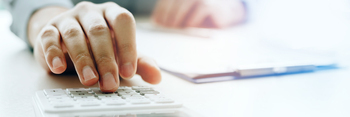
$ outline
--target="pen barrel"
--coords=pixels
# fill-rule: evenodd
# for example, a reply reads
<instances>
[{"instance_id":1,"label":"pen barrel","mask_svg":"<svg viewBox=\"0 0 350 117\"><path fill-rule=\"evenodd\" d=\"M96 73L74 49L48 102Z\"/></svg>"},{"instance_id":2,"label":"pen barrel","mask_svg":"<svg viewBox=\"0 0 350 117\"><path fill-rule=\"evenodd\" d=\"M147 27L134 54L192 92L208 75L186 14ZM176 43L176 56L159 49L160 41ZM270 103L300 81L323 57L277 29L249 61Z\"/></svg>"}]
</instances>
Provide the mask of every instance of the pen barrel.
<instances>
[{"instance_id":1,"label":"pen barrel","mask_svg":"<svg viewBox=\"0 0 350 117\"><path fill-rule=\"evenodd\" d=\"M239 69L235 72L241 77L245 77L260 76L267 76L289 74L295 73L310 72L314 71L316 68L316 66L314 65L303 65L301 66L290 66L276 67L272 67L256 68L248 69L250 68L243 69Z\"/></svg>"}]
</instances>

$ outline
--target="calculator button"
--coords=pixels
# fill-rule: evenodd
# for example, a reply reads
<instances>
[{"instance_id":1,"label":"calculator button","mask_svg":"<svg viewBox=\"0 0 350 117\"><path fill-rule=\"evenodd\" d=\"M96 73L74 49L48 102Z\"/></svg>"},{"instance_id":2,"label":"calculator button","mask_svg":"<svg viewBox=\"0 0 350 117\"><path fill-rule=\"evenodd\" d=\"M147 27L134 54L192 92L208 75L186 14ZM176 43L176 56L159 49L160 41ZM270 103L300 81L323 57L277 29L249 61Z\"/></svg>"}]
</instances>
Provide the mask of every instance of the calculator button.
<instances>
[{"instance_id":1,"label":"calculator button","mask_svg":"<svg viewBox=\"0 0 350 117\"><path fill-rule=\"evenodd\" d=\"M138 92L142 95L149 94L159 94L159 92L157 91L153 91L149 90L151 91L142 91Z\"/></svg>"},{"instance_id":2,"label":"calculator button","mask_svg":"<svg viewBox=\"0 0 350 117\"><path fill-rule=\"evenodd\" d=\"M125 98L138 97L143 97L141 95L137 94L135 95L122 95L121 97L125 99Z\"/></svg>"},{"instance_id":3,"label":"calculator button","mask_svg":"<svg viewBox=\"0 0 350 117\"><path fill-rule=\"evenodd\" d=\"M67 94L63 94L56 93L52 94L46 94L47 97L51 97L58 96L58 97L63 96L67 96Z\"/></svg>"},{"instance_id":4,"label":"calculator button","mask_svg":"<svg viewBox=\"0 0 350 117\"><path fill-rule=\"evenodd\" d=\"M143 95L147 98L149 98L162 97L164 97L162 95L158 94L145 94Z\"/></svg>"},{"instance_id":5,"label":"calculator button","mask_svg":"<svg viewBox=\"0 0 350 117\"><path fill-rule=\"evenodd\" d=\"M139 93L139 92L144 91L155 91L152 89L136 89L135 91Z\"/></svg>"},{"instance_id":6,"label":"calculator button","mask_svg":"<svg viewBox=\"0 0 350 117\"><path fill-rule=\"evenodd\" d=\"M83 106L99 106L101 104L98 102L81 102L80 105Z\"/></svg>"},{"instance_id":7,"label":"calculator button","mask_svg":"<svg viewBox=\"0 0 350 117\"><path fill-rule=\"evenodd\" d=\"M118 94L120 92L137 92L134 90L126 89L122 89L118 91L117 89Z\"/></svg>"},{"instance_id":8,"label":"calculator button","mask_svg":"<svg viewBox=\"0 0 350 117\"><path fill-rule=\"evenodd\" d=\"M64 94L60 95L48 95L45 97L50 98L63 97L70 97L70 95Z\"/></svg>"},{"instance_id":9,"label":"calculator button","mask_svg":"<svg viewBox=\"0 0 350 117\"><path fill-rule=\"evenodd\" d=\"M138 94L134 91L124 91L122 92L118 92L119 95L127 95Z\"/></svg>"},{"instance_id":10,"label":"calculator button","mask_svg":"<svg viewBox=\"0 0 350 117\"><path fill-rule=\"evenodd\" d=\"M91 92L88 91L69 91L69 94L79 94L83 93L87 94Z\"/></svg>"},{"instance_id":11,"label":"calculator button","mask_svg":"<svg viewBox=\"0 0 350 117\"><path fill-rule=\"evenodd\" d=\"M69 94L91 94L91 92L85 91L73 91L69 92Z\"/></svg>"},{"instance_id":12,"label":"calculator button","mask_svg":"<svg viewBox=\"0 0 350 117\"><path fill-rule=\"evenodd\" d=\"M71 100L49 100L49 102L53 104L56 103L75 103L77 101Z\"/></svg>"},{"instance_id":13,"label":"calculator button","mask_svg":"<svg viewBox=\"0 0 350 117\"><path fill-rule=\"evenodd\" d=\"M54 97L50 97L47 99L52 100L59 100L72 99L70 97L56 96Z\"/></svg>"},{"instance_id":14,"label":"calculator button","mask_svg":"<svg viewBox=\"0 0 350 117\"><path fill-rule=\"evenodd\" d=\"M74 93L70 95L74 96L94 96L94 94L86 93Z\"/></svg>"},{"instance_id":15,"label":"calculator button","mask_svg":"<svg viewBox=\"0 0 350 117\"><path fill-rule=\"evenodd\" d=\"M133 89L131 87L123 86L119 86L118 90L119 89Z\"/></svg>"},{"instance_id":16,"label":"calculator button","mask_svg":"<svg viewBox=\"0 0 350 117\"><path fill-rule=\"evenodd\" d=\"M72 98L50 98L47 100L52 101L57 101L64 100L62 101L67 100L75 100Z\"/></svg>"},{"instance_id":17,"label":"calculator button","mask_svg":"<svg viewBox=\"0 0 350 117\"><path fill-rule=\"evenodd\" d=\"M110 97L106 97L100 96L102 97L97 97L102 100L105 99L123 99L120 97L114 97L116 96Z\"/></svg>"},{"instance_id":18,"label":"calculator button","mask_svg":"<svg viewBox=\"0 0 350 117\"><path fill-rule=\"evenodd\" d=\"M44 92L45 95L48 96L55 96L66 95L66 92L64 90L60 89L45 89Z\"/></svg>"},{"instance_id":19,"label":"calculator button","mask_svg":"<svg viewBox=\"0 0 350 117\"><path fill-rule=\"evenodd\" d=\"M87 89L91 90L99 90L101 89L97 87L94 87L90 88Z\"/></svg>"},{"instance_id":20,"label":"calculator button","mask_svg":"<svg viewBox=\"0 0 350 117\"><path fill-rule=\"evenodd\" d=\"M56 108L60 108L73 107L74 105L70 103L57 103L53 104L53 107Z\"/></svg>"},{"instance_id":21,"label":"calculator button","mask_svg":"<svg viewBox=\"0 0 350 117\"><path fill-rule=\"evenodd\" d=\"M91 89L81 88L68 88L65 90L70 91L87 91Z\"/></svg>"},{"instance_id":22,"label":"calculator button","mask_svg":"<svg viewBox=\"0 0 350 117\"><path fill-rule=\"evenodd\" d=\"M66 92L62 89L45 89L44 92L45 94L52 93L64 93Z\"/></svg>"},{"instance_id":23,"label":"calculator button","mask_svg":"<svg viewBox=\"0 0 350 117\"><path fill-rule=\"evenodd\" d=\"M143 99L147 99L143 97L129 97L125 99L129 101L132 100L136 100Z\"/></svg>"},{"instance_id":24,"label":"calculator button","mask_svg":"<svg viewBox=\"0 0 350 117\"><path fill-rule=\"evenodd\" d=\"M89 99L77 100L76 102L80 103L91 102L99 102L101 101L95 98L91 98L93 99Z\"/></svg>"},{"instance_id":25,"label":"calculator button","mask_svg":"<svg viewBox=\"0 0 350 117\"><path fill-rule=\"evenodd\" d=\"M120 92L131 91L135 91L131 89L116 89L118 90L114 93Z\"/></svg>"},{"instance_id":26,"label":"calculator button","mask_svg":"<svg viewBox=\"0 0 350 117\"><path fill-rule=\"evenodd\" d=\"M94 91L98 92L101 91L100 88L90 88L90 90L96 92Z\"/></svg>"},{"instance_id":27,"label":"calculator button","mask_svg":"<svg viewBox=\"0 0 350 117\"><path fill-rule=\"evenodd\" d=\"M146 86L132 86L133 91L134 90L143 89L152 89L150 87Z\"/></svg>"},{"instance_id":28,"label":"calculator button","mask_svg":"<svg viewBox=\"0 0 350 117\"><path fill-rule=\"evenodd\" d=\"M84 100L97 99L95 97L87 96L81 96L79 97L74 97L75 100Z\"/></svg>"},{"instance_id":29,"label":"calculator button","mask_svg":"<svg viewBox=\"0 0 350 117\"><path fill-rule=\"evenodd\" d=\"M105 100L104 102L108 105L123 105L127 103L123 100L121 99L120 99L118 100Z\"/></svg>"},{"instance_id":30,"label":"calculator button","mask_svg":"<svg viewBox=\"0 0 350 117\"><path fill-rule=\"evenodd\" d=\"M110 101L123 100L124 102L124 99L120 98L104 98L102 99L101 100L101 101L106 102Z\"/></svg>"},{"instance_id":31,"label":"calculator button","mask_svg":"<svg viewBox=\"0 0 350 117\"><path fill-rule=\"evenodd\" d=\"M97 92L94 92L94 94L116 94L114 93L105 93L101 91Z\"/></svg>"},{"instance_id":32,"label":"calculator button","mask_svg":"<svg viewBox=\"0 0 350 117\"><path fill-rule=\"evenodd\" d=\"M154 102L159 103L173 103L174 101L174 100L167 98L157 98L159 99L155 99Z\"/></svg>"},{"instance_id":33,"label":"calculator button","mask_svg":"<svg viewBox=\"0 0 350 117\"><path fill-rule=\"evenodd\" d=\"M156 97L147 98L153 101L154 101L161 100L159 101L164 100L171 100L171 99L166 97L160 96Z\"/></svg>"},{"instance_id":34,"label":"calculator button","mask_svg":"<svg viewBox=\"0 0 350 117\"><path fill-rule=\"evenodd\" d=\"M118 95L114 93L111 93L107 94L94 94L97 96L118 96Z\"/></svg>"},{"instance_id":35,"label":"calculator button","mask_svg":"<svg viewBox=\"0 0 350 117\"><path fill-rule=\"evenodd\" d=\"M129 102L133 104L148 104L151 102L149 100L145 99L139 99L135 100L130 100Z\"/></svg>"}]
</instances>

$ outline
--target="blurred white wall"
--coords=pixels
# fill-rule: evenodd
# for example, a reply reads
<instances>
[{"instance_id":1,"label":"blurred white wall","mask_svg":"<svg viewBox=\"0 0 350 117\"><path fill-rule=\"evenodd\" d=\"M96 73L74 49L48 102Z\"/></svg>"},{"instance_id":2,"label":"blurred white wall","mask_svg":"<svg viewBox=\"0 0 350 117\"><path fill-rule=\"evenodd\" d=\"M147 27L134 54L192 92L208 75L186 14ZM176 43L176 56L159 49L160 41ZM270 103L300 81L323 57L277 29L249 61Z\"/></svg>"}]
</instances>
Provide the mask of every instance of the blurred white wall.
<instances>
[{"instance_id":1,"label":"blurred white wall","mask_svg":"<svg viewBox=\"0 0 350 117\"><path fill-rule=\"evenodd\" d=\"M0 10L4 10L4 6L2 4L2 0L0 0Z\"/></svg>"},{"instance_id":2,"label":"blurred white wall","mask_svg":"<svg viewBox=\"0 0 350 117\"><path fill-rule=\"evenodd\" d=\"M349 35L350 27L349 23L350 19L350 14L349 10L350 6L349 0L266 0L259 2L260 6L256 14L257 15L255 22L259 27L258 31L264 40L271 40L271 42L277 43L295 48L312 48L335 49L345 45L349 45Z\"/></svg>"},{"instance_id":3,"label":"blurred white wall","mask_svg":"<svg viewBox=\"0 0 350 117\"><path fill-rule=\"evenodd\" d=\"M255 10L253 23L255 27L253 28L261 40L273 45L290 48L314 51L316 52L333 53L332 56L339 56L336 58L341 58L340 61L346 61L350 60L350 0L260 0Z\"/></svg>"}]
</instances>

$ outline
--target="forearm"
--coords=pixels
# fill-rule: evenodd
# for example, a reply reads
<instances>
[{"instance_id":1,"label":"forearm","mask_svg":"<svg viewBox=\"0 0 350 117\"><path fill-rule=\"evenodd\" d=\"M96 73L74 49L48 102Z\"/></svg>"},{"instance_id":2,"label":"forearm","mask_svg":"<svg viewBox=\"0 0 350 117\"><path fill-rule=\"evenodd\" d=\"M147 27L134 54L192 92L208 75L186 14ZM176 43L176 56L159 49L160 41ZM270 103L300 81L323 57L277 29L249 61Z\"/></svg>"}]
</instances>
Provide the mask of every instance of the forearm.
<instances>
[{"instance_id":1,"label":"forearm","mask_svg":"<svg viewBox=\"0 0 350 117\"><path fill-rule=\"evenodd\" d=\"M28 23L27 32L28 36L28 40L31 46L34 47L35 41L37 38L37 36L40 32L43 27L53 18L63 12L67 11L68 9L69 8L54 6L47 6L49 7L45 7L38 10L32 15Z\"/></svg>"}]
</instances>

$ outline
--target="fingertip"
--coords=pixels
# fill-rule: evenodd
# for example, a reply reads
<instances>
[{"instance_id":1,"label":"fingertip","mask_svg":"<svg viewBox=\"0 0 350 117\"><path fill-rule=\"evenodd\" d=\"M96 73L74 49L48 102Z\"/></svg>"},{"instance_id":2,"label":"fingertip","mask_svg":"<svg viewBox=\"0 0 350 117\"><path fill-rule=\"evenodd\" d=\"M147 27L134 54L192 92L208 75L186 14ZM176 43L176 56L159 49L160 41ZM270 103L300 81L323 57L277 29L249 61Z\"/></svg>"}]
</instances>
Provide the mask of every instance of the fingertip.
<instances>
[{"instance_id":1,"label":"fingertip","mask_svg":"<svg viewBox=\"0 0 350 117\"><path fill-rule=\"evenodd\" d=\"M101 86L100 85L100 90L103 92L108 93L112 93L117 91L118 87L119 86L115 87L111 88L113 89L106 89Z\"/></svg>"},{"instance_id":2,"label":"fingertip","mask_svg":"<svg viewBox=\"0 0 350 117\"><path fill-rule=\"evenodd\" d=\"M147 82L151 84L155 84L153 85L158 84L161 82L161 75L159 71L159 74L154 75L154 77L152 78L147 78L149 79L145 82Z\"/></svg>"},{"instance_id":3,"label":"fingertip","mask_svg":"<svg viewBox=\"0 0 350 117\"><path fill-rule=\"evenodd\" d=\"M98 78L93 78L95 79L91 79L87 81L81 81L82 84L86 86L91 86L97 83L98 82Z\"/></svg>"},{"instance_id":4,"label":"fingertip","mask_svg":"<svg viewBox=\"0 0 350 117\"><path fill-rule=\"evenodd\" d=\"M136 71L136 70L133 64L131 63L126 63L122 65L121 64L120 71L120 76L124 79L129 79L133 77Z\"/></svg>"},{"instance_id":5,"label":"fingertip","mask_svg":"<svg viewBox=\"0 0 350 117\"><path fill-rule=\"evenodd\" d=\"M52 70L51 72L55 74L61 74L65 71L65 67L62 66L62 67L57 68Z\"/></svg>"},{"instance_id":6,"label":"fingertip","mask_svg":"<svg viewBox=\"0 0 350 117\"><path fill-rule=\"evenodd\" d=\"M159 84L161 82L161 78L162 78L160 70L158 66L150 66L149 65L147 73L148 72L149 74L144 75L145 77L143 78L148 79L145 81L151 84ZM154 65L156 65L155 62L154 63L153 61Z\"/></svg>"},{"instance_id":7,"label":"fingertip","mask_svg":"<svg viewBox=\"0 0 350 117\"><path fill-rule=\"evenodd\" d=\"M60 57L54 57L52 60L52 66L51 71L56 74L60 74L64 72L66 68L66 66Z\"/></svg>"},{"instance_id":8,"label":"fingertip","mask_svg":"<svg viewBox=\"0 0 350 117\"><path fill-rule=\"evenodd\" d=\"M137 74L139 74L142 78L145 81L151 84L156 84L160 83L161 79L161 73L159 68L155 62L151 59L147 58L140 58L138 62Z\"/></svg>"},{"instance_id":9,"label":"fingertip","mask_svg":"<svg viewBox=\"0 0 350 117\"><path fill-rule=\"evenodd\" d=\"M85 66L83 69L82 74L83 74L83 78L81 78L82 84L88 86L89 86L93 85L97 83L99 78L98 79L98 74L92 69L93 68L89 66Z\"/></svg>"},{"instance_id":10,"label":"fingertip","mask_svg":"<svg viewBox=\"0 0 350 117\"><path fill-rule=\"evenodd\" d=\"M100 83L99 81L100 88L102 92L114 92L118 89L119 85L119 78L117 77L113 77L116 76L111 73L109 72L105 74L101 77Z\"/></svg>"},{"instance_id":11,"label":"fingertip","mask_svg":"<svg viewBox=\"0 0 350 117\"><path fill-rule=\"evenodd\" d=\"M116 91L117 91L118 87L114 87L111 89L104 89L104 88L100 86L100 90L103 92L108 93L112 93Z\"/></svg>"}]
</instances>

